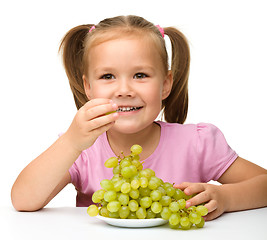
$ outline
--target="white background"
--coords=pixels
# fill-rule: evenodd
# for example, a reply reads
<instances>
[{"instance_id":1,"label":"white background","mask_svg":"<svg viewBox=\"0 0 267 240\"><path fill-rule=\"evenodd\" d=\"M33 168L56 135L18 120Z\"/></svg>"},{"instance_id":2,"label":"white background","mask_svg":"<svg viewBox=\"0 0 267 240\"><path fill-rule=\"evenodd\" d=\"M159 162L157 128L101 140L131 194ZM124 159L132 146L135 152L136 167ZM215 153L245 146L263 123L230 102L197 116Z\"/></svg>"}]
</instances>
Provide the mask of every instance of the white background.
<instances>
[{"instance_id":1,"label":"white background","mask_svg":"<svg viewBox=\"0 0 267 240\"><path fill-rule=\"evenodd\" d=\"M146 1L142 0L128 1L100 1L80 0L48 1L10 0L0 2L0 78L1 84L0 105L1 109L0 128L0 159L1 163L0 186L1 191L0 200L0 206L11 206L10 191L13 183L22 169L57 139L57 134L66 130L70 123L76 111L74 102L62 64L57 52L61 38L71 28L80 24L97 23L104 18L122 15L135 14L163 27L172 26L178 27L187 37L190 43L192 57L189 84L189 111L186 123L210 122L219 127L224 134L229 144L241 156L267 169L266 149L267 121L266 107L267 99L266 89L267 75L267 19L265 1L255 0L248 1L230 0L219 1L209 0L200 0ZM75 206L75 189L70 185L63 190L48 206Z\"/></svg>"}]
</instances>

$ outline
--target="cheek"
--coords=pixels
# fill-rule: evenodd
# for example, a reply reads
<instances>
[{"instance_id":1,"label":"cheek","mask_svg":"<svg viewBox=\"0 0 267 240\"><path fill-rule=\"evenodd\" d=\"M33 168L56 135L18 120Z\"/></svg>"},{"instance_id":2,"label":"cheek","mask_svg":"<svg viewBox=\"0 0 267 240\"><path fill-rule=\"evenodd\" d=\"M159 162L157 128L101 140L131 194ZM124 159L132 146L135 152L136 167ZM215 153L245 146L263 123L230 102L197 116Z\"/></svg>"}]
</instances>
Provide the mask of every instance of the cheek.
<instances>
[{"instance_id":1,"label":"cheek","mask_svg":"<svg viewBox=\"0 0 267 240\"><path fill-rule=\"evenodd\" d=\"M98 98L105 98L107 95L107 88L103 87L100 86L96 84L92 84L91 86L90 95L91 99Z\"/></svg>"}]
</instances>

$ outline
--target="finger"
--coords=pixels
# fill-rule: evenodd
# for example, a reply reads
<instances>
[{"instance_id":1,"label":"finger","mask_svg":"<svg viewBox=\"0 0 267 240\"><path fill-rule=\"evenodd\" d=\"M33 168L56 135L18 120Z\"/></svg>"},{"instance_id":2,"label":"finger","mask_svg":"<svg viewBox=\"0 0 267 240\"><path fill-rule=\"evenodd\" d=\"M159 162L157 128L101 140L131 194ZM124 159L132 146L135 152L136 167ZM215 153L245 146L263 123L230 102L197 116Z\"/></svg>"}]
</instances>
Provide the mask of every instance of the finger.
<instances>
[{"instance_id":1,"label":"finger","mask_svg":"<svg viewBox=\"0 0 267 240\"><path fill-rule=\"evenodd\" d=\"M110 123L114 122L118 119L119 115L116 111L115 113L110 114L101 116L93 119L87 122L87 126L86 128L88 132L89 132L104 126Z\"/></svg>"},{"instance_id":2,"label":"finger","mask_svg":"<svg viewBox=\"0 0 267 240\"><path fill-rule=\"evenodd\" d=\"M99 105L107 104L109 103L113 103L113 101L109 99L105 98L96 98L94 99L93 99L89 101L84 104L83 108L87 109L86 110L96 106Z\"/></svg>"},{"instance_id":3,"label":"finger","mask_svg":"<svg viewBox=\"0 0 267 240\"><path fill-rule=\"evenodd\" d=\"M92 133L93 134L97 136L99 136L110 129L114 124L116 122L111 122L107 124L93 130Z\"/></svg>"},{"instance_id":4,"label":"finger","mask_svg":"<svg viewBox=\"0 0 267 240\"><path fill-rule=\"evenodd\" d=\"M111 103L104 104L100 105L97 105L93 107L86 110L85 114L85 118L87 121L106 114L117 110L118 107L117 104L111 102Z\"/></svg>"},{"instance_id":5,"label":"finger","mask_svg":"<svg viewBox=\"0 0 267 240\"><path fill-rule=\"evenodd\" d=\"M223 212L222 212L217 209L209 213L205 216L203 217L205 221L209 221L214 219L220 216Z\"/></svg>"},{"instance_id":6,"label":"finger","mask_svg":"<svg viewBox=\"0 0 267 240\"><path fill-rule=\"evenodd\" d=\"M203 205L208 209L209 214L210 213L216 210L218 207L217 201L213 200L209 201L207 204Z\"/></svg>"},{"instance_id":7,"label":"finger","mask_svg":"<svg viewBox=\"0 0 267 240\"><path fill-rule=\"evenodd\" d=\"M201 192L205 190L205 185L201 183L193 183L189 185L184 189L185 194L188 195L196 194Z\"/></svg>"},{"instance_id":8,"label":"finger","mask_svg":"<svg viewBox=\"0 0 267 240\"><path fill-rule=\"evenodd\" d=\"M179 188L179 189L183 190L189 186L189 185L193 183L189 182L183 182L180 184L175 184L174 186L175 188Z\"/></svg>"},{"instance_id":9,"label":"finger","mask_svg":"<svg viewBox=\"0 0 267 240\"><path fill-rule=\"evenodd\" d=\"M205 191L204 191L202 192L201 192L195 196L190 199L186 201L186 206L187 208L191 206L194 206L205 203L205 202L209 202L211 199L210 195Z\"/></svg>"}]
</instances>

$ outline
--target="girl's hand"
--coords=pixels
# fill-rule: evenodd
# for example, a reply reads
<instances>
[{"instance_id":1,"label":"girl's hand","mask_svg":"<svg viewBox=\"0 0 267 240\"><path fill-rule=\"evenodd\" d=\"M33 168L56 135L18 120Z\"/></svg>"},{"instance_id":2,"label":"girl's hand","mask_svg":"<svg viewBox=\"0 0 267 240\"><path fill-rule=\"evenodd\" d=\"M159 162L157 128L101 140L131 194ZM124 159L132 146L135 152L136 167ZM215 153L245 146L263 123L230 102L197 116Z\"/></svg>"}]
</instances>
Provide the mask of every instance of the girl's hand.
<instances>
[{"instance_id":1,"label":"girl's hand","mask_svg":"<svg viewBox=\"0 0 267 240\"><path fill-rule=\"evenodd\" d=\"M67 138L70 143L76 150L80 152L86 149L91 146L100 135L112 127L115 121L118 117L118 113L106 114L114 111L118 108L117 104L113 103L110 99L102 99L94 99L89 101L82 107L78 110L68 130L63 136Z\"/></svg>"},{"instance_id":2,"label":"girl's hand","mask_svg":"<svg viewBox=\"0 0 267 240\"><path fill-rule=\"evenodd\" d=\"M214 185L205 183L197 183L183 182L183 183L176 185L174 185L174 187L183 190L186 195L198 194L186 201L186 208L192 206L201 204L206 203L204 206L208 209L208 214L203 218L207 221L214 219L220 216L226 210L227 198L231 197L229 196L225 196L224 192L222 190L222 186L218 185Z\"/></svg>"}]
</instances>

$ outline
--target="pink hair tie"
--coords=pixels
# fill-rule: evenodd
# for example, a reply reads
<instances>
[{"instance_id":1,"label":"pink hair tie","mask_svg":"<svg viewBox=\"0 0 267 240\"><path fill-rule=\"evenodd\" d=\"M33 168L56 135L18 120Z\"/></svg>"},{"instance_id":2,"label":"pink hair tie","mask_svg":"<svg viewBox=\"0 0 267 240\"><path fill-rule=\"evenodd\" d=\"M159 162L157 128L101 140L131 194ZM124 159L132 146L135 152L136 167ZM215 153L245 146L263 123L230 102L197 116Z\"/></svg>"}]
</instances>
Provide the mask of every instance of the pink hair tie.
<instances>
[{"instance_id":1,"label":"pink hair tie","mask_svg":"<svg viewBox=\"0 0 267 240\"><path fill-rule=\"evenodd\" d=\"M159 30L163 38L164 38L164 30L161 26L160 28L160 25L156 25L156 26Z\"/></svg>"},{"instance_id":2,"label":"pink hair tie","mask_svg":"<svg viewBox=\"0 0 267 240\"><path fill-rule=\"evenodd\" d=\"M92 26L89 31L89 32L93 32L91 31L95 29L95 26Z\"/></svg>"}]
</instances>

